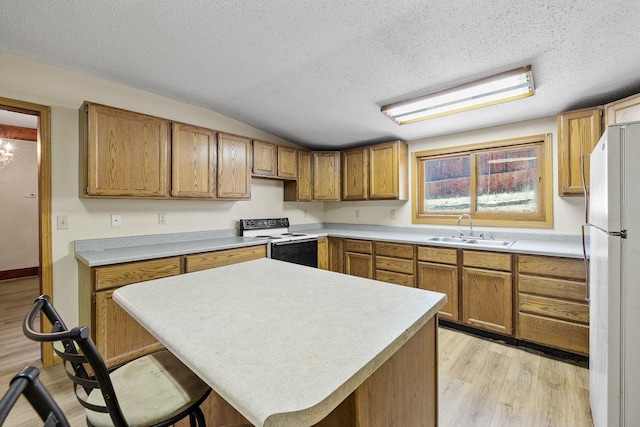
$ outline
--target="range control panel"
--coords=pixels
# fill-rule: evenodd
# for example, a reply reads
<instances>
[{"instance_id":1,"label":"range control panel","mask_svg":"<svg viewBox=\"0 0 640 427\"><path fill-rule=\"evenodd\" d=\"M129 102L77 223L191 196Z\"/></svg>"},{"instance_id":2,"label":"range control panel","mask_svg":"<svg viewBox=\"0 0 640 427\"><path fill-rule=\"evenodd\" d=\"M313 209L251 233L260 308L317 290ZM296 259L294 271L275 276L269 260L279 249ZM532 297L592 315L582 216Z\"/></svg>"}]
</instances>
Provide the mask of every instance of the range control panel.
<instances>
[{"instance_id":1,"label":"range control panel","mask_svg":"<svg viewBox=\"0 0 640 427\"><path fill-rule=\"evenodd\" d=\"M273 219L240 219L240 228L242 231L247 230L268 229L275 228L289 228L289 222L288 218L277 218Z\"/></svg>"}]
</instances>

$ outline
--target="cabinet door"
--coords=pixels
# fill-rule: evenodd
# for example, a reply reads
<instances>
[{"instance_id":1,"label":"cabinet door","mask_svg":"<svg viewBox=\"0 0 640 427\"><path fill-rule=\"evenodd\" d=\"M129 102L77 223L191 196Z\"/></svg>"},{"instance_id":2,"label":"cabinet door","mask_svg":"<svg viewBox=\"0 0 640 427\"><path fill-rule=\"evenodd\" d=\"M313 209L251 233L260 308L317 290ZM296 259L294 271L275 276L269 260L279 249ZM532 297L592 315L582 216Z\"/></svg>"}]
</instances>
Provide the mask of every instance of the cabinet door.
<instances>
[{"instance_id":1,"label":"cabinet door","mask_svg":"<svg viewBox=\"0 0 640 427\"><path fill-rule=\"evenodd\" d=\"M328 241L329 245L328 251L329 265L329 270L340 273L344 273L344 240L339 238L334 238L330 237Z\"/></svg>"},{"instance_id":2,"label":"cabinet door","mask_svg":"<svg viewBox=\"0 0 640 427\"><path fill-rule=\"evenodd\" d=\"M164 198L169 196L168 150L169 130L168 120L100 105L86 103L84 107L85 169L86 196L125 197L141 197Z\"/></svg>"},{"instance_id":3,"label":"cabinet door","mask_svg":"<svg viewBox=\"0 0 640 427\"><path fill-rule=\"evenodd\" d=\"M284 186L284 201L312 201L312 182L313 178L312 173L312 163L311 152L302 150L298 150L298 175L296 181L285 181Z\"/></svg>"},{"instance_id":4,"label":"cabinet door","mask_svg":"<svg viewBox=\"0 0 640 427\"><path fill-rule=\"evenodd\" d=\"M369 156L369 197L372 199L383 199L408 200L408 162L407 145L398 141L382 144L380 144L370 147Z\"/></svg>"},{"instance_id":5,"label":"cabinet door","mask_svg":"<svg viewBox=\"0 0 640 427\"><path fill-rule=\"evenodd\" d=\"M456 265L448 265L425 262L419 262L417 267L418 275L417 287L423 289L443 293L447 295L447 303L440 309L439 314L440 318L455 321L459 321L458 269Z\"/></svg>"},{"instance_id":6,"label":"cabinet door","mask_svg":"<svg viewBox=\"0 0 640 427\"><path fill-rule=\"evenodd\" d=\"M584 194L582 179L583 170L585 183L588 190L589 176L589 155L597 143L603 132L602 121L603 107L592 108L563 113L558 116L558 143L559 161L558 166L559 196L579 196Z\"/></svg>"},{"instance_id":7,"label":"cabinet door","mask_svg":"<svg viewBox=\"0 0 640 427\"><path fill-rule=\"evenodd\" d=\"M233 135L220 133L219 135L218 148L218 167L217 194L219 199L249 199L251 195L251 143L249 139Z\"/></svg>"},{"instance_id":8,"label":"cabinet door","mask_svg":"<svg viewBox=\"0 0 640 427\"><path fill-rule=\"evenodd\" d=\"M216 133L212 130L179 123L172 123L171 153L172 179L171 193L172 197L193 198L205 198L210 199L215 197L216 159L217 154Z\"/></svg>"},{"instance_id":9,"label":"cabinet door","mask_svg":"<svg viewBox=\"0 0 640 427\"><path fill-rule=\"evenodd\" d=\"M342 162L342 200L364 200L368 198L368 158L369 150L366 148L360 148L358 149L349 150L341 152Z\"/></svg>"},{"instance_id":10,"label":"cabinet door","mask_svg":"<svg viewBox=\"0 0 640 427\"><path fill-rule=\"evenodd\" d=\"M253 143L253 170L252 172L254 176L275 177L277 173L277 169L278 149L276 144L254 140Z\"/></svg>"},{"instance_id":11,"label":"cabinet door","mask_svg":"<svg viewBox=\"0 0 640 427\"><path fill-rule=\"evenodd\" d=\"M344 266L346 274L372 279L373 277L373 260L372 255L359 253L345 252L345 264Z\"/></svg>"},{"instance_id":12,"label":"cabinet door","mask_svg":"<svg viewBox=\"0 0 640 427\"><path fill-rule=\"evenodd\" d=\"M95 343L98 350L104 359L106 364L110 368L163 348L161 344L143 327L116 303L112 299L113 289L97 292L95 296Z\"/></svg>"},{"instance_id":13,"label":"cabinet door","mask_svg":"<svg viewBox=\"0 0 640 427\"><path fill-rule=\"evenodd\" d=\"M277 176L280 178L293 180L298 178L298 150L294 148L285 146L277 146Z\"/></svg>"},{"instance_id":14,"label":"cabinet door","mask_svg":"<svg viewBox=\"0 0 640 427\"><path fill-rule=\"evenodd\" d=\"M464 268L462 284L463 312L463 322L471 326L506 335L511 335L513 331L512 324L513 315L512 310L512 273L469 268Z\"/></svg>"},{"instance_id":15,"label":"cabinet door","mask_svg":"<svg viewBox=\"0 0 640 427\"><path fill-rule=\"evenodd\" d=\"M640 121L640 93L605 105L606 117L606 124L607 126L615 124Z\"/></svg>"},{"instance_id":16,"label":"cabinet door","mask_svg":"<svg viewBox=\"0 0 640 427\"><path fill-rule=\"evenodd\" d=\"M313 166L313 200L322 201L340 201L340 152L312 152Z\"/></svg>"},{"instance_id":17,"label":"cabinet door","mask_svg":"<svg viewBox=\"0 0 640 427\"><path fill-rule=\"evenodd\" d=\"M329 246L327 237L322 236L318 238L318 269L329 270Z\"/></svg>"}]
</instances>

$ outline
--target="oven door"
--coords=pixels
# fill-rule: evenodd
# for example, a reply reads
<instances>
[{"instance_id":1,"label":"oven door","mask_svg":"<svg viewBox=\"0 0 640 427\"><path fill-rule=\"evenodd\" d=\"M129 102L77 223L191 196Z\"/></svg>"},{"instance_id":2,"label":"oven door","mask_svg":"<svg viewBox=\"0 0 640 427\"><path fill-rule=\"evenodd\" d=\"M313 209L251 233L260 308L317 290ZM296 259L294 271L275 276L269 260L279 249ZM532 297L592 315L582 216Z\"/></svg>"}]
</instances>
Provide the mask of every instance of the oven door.
<instances>
[{"instance_id":1,"label":"oven door","mask_svg":"<svg viewBox=\"0 0 640 427\"><path fill-rule=\"evenodd\" d=\"M314 239L277 242L271 242L269 245L269 250L268 257L279 260L317 268L318 258L317 248L318 244L318 241L315 237Z\"/></svg>"}]
</instances>

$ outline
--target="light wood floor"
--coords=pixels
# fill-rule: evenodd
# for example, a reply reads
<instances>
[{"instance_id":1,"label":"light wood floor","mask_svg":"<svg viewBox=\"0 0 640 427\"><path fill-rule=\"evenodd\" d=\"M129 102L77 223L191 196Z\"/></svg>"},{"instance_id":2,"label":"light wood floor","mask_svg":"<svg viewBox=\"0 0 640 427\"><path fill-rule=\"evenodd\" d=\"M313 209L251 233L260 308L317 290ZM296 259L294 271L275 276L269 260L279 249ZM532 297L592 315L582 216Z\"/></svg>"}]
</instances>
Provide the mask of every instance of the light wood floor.
<instances>
[{"instance_id":1,"label":"light wood floor","mask_svg":"<svg viewBox=\"0 0 640 427\"><path fill-rule=\"evenodd\" d=\"M592 427L588 396L588 370L580 366L549 358L456 331L439 328L439 426L444 427L528 427ZM37 282L31 281L32 293L23 299L14 294L18 286L15 280L0 282L0 331L3 344L0 348L0 395L4 394L11 377L26 365L33 365L41 368L39 347L22 337L21 322L33 300L38 295ZM75 399L70 381L67 379L61 364L41 371L40 378L62 408L73 426L85 426L84 411ZM41 425L36 414L22 397L4 427Z\"/></svg>"}]
</instances>

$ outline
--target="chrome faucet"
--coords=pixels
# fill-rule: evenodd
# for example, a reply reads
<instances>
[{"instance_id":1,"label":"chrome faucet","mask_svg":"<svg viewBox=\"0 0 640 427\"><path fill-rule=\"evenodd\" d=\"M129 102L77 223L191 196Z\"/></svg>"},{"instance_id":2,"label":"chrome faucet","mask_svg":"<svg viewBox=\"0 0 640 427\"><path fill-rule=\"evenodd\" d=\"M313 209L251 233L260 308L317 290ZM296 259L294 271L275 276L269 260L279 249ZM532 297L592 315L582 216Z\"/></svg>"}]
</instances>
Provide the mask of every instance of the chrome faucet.
<instances>
[{"instance_id":1,"label":"chrome faucet","mask_svg":"<svg viewBox=\"0 0 640 427\"><path fill-rule=\"evenodd\" d=\"M470 230L469 237L473 237L473 227L471 215L467 214L461 214L458 219L457 224L460 225L461 221L463 218L467 218L469 220L469 224Z\"/></svg>"}]
</instances>

